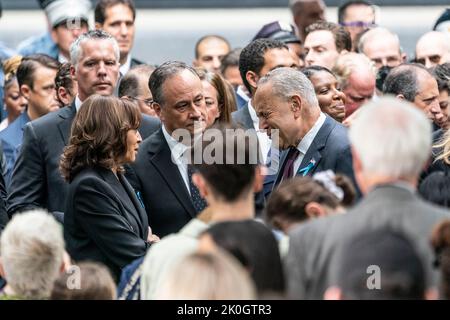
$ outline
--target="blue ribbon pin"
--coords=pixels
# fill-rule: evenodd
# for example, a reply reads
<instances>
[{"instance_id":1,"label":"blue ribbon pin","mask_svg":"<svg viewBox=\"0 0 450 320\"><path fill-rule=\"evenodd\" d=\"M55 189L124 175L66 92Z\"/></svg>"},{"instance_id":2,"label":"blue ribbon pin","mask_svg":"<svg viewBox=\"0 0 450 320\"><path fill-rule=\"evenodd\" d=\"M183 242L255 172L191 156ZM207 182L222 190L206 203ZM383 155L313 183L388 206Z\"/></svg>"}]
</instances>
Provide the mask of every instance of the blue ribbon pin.
<instances>
[{"instance_id":1,"label":"blue ribbon pin","mask_svg":"<svg viewBox=\"0 0 450 320\"><path fill-rule=\"evenodd\" d=\"M136 191L136 195L142 207L142 208L146 209L145 208L144 204L142 200L140 191Z\"/></svg>"},{"instance_id":2,"label":"blue ribbon pin","mask_svg":"<svg viewBox=\"0 0 450 320\"><path fill-rule=\"evenodd\" d=\"M305 167L299 170L298 173L302 175L302 176L306 176L311 169L313 168L316 163L315 159L311 159L308 165Z\"/></svg>"}]
</instances>

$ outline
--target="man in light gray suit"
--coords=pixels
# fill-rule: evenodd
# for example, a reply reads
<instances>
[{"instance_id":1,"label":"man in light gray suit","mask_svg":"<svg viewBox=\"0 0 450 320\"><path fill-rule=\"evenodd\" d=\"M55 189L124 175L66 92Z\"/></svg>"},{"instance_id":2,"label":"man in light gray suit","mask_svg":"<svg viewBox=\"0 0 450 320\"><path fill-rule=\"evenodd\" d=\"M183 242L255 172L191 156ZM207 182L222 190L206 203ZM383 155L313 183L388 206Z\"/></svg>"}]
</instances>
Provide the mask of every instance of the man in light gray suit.
<instances>
[{"instance_id":1,"label":"man in light gray suit","mask_svg":"<svg viewBox=\"0 0 450 320\"><path fill-rule=\"evenodd\" d=\"M391 98L382 98L363 107L359 116L351 126L349 135L352 148L355 177L364 196L363 200L346 214L317 219L299 226L290 233L289 252L285 261L288 290L291 297L303 299L322 299L326 289L331 286L340 284L335 273L341 263L339 253L342 249L344 243L357 234L383 228L389 228L402 233L411 240L423 262L427 275L427 288L434 286L437 281L437 275L432 267L433 255L429 242L430 232L434 225L443 219L450 218L450 213L446 210L434 206L420 199L415 191L419 174L428 158L431 147L431 125L422 112L409 103ZM381 288L383 288L383 274L381 269ZM369 265L367 277L371 276Z\"/></svg>"}]
</instances>

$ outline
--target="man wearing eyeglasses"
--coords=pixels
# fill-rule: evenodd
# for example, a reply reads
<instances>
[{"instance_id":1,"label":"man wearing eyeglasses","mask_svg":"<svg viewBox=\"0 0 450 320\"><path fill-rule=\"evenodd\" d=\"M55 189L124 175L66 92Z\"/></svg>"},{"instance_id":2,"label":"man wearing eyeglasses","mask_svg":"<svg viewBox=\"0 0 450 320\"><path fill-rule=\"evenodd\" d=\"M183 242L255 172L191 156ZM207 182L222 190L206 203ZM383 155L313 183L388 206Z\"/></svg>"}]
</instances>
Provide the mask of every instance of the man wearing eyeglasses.
<instances>
[{"instance_id":1,"label":"man wearing eyeglasses","mask_svg":"<svg viewBox=\"0 0 450 320\"><path fill-rule=\"evenodd\" d=\"M450 37L446 34L442 32L434 31L426 33L417 41L416 48L416 62L421 64L428 68L448 62L450 62Z\"/></svg>"},{"instance_id":2,"label":"man wearing eyeglasses","mask_svg":"<svg viewBox=\"0 0 450 320\"><path fill-rule=\"evenodd\" d=\"M148 85L149 78L155 69L153 66L143 64L137 66L133 68L124 76L120 82L119 89L118 88L119 97L127 98L136 102L142 114L148 114L146 115L157 117L156 113L153 108L153 97Z\"/></svg>"},{"instance_id":3,"label":"man wearing eyeglasses","mask_svg":"<svg viewBox=\"0 0 450 320\"><path fill-rule=\"evenodd\" d=\"M375 23L375 12L373 4L367 1L361 0L352 0L345 3L338 8L338 22L350 33L353 45L353 52L356 44L355 38L356 40L357 36L366 30L376 26Z\"/></svg>"}]
</instances>

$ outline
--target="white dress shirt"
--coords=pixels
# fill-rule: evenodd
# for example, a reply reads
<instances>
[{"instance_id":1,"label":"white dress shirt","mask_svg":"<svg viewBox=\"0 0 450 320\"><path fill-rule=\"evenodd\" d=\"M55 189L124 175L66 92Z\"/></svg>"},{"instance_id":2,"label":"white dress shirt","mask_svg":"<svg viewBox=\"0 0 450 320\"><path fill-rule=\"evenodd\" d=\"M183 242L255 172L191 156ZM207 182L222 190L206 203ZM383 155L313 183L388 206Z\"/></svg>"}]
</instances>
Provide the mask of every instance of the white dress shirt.
<instances>
[{"instance_id":1,"label":"white dress shirt","mask_svg":"<svg viewBox=\"0 0 450 320\"><path fill-rule=\"evenodd\" d=\"M80 96L76 95L75 102L76 112L77 110L77 113L80 108L82 104L82 102L79 97Z\"/></svg>"},{"instance_id":2,"label":"white dress shirt","mask_svg":"<svg viewBox=\"0 0 450 320\"><path fill-rule=\"evenodd\" d=\"M260 145L260 149L263 160L263 163L267 164L268 157L269 151L271 148L272 141L271 140L265 131L261 131L259 128L259 119L253 106L252 105L252 100L248 100L248 108L250 115L251 118L253 122L254 129L256 130L258 139Z\"/></svg>"},{"instance_id":3,"label":"white dress shirt","mask_svg":"<svg viewBox=\"0 0 450 320\"><path fill-rule=\"evenodd\" d=\"M190 189L188 173L187 166L186 158L183 156L188 147L182 143L179 142L172 137L167 131L164 125L162 125L162 130L167 143L171 151L171 156L173 163L177 165L179 171L182 177L188 192L190 195Z\"/></svg>"},{"instance_id":4,"label":"white dress shirt","mask_svg":"<svg viewBox=\"0 0 450 320\"><path fill-rule=\"evenodd\" d=\"M122 65L121 65L119 69L121 77L122 77L130 70L131 66L131 56L129 53L126 62Z\"/></svg>"},{"instance_id":5,"label":"white dress shirt","mask_svg":"<svg viewBox=\"0 0 450 320\"><path fill-rule=\"evenodd\" d=\"M301 140L298 145L297 148L300 152L299 156L297 158L294 162L294 176L295 176L297 172L306 153L310 147L317 134L324 123L326 119L326 118L325 114L321 112L319 117L318 119L313 126Z\"/></svg>"}]
</instances>

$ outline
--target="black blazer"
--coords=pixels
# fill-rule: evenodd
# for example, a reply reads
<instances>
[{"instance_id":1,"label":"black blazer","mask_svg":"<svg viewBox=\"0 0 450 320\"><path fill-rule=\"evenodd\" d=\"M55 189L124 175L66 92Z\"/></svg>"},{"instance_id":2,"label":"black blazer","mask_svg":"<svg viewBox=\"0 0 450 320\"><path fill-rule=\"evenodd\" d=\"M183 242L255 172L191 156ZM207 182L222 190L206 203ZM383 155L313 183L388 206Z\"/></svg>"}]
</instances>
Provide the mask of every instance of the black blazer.
<instances>
[{"instance_id":1,"label":"black blazer","mask_svg":"<svg viewBox=\"0 0 450 320\"><path fill-rule=\"evenodd\" d=\"M147 214L131 186L122 174L118 174L118 179L111 170L100 168L86 168L76 175L74 179L69 185L67 195L67 204L65 209L64 226L64 233L67 249L72 258L76 261L88 260L101 262L110 268L117 279L120 274L121 269L136 259L144 256L148 247L146 240L148 236L148 225Z\"/></svg>"},{"instance_id":2,"label":"black blazer","mask_svg":"<svg viewBox=\"0 0 450 320\"><path fill-rule=\"evenodd\" d=\"M64 212L67 192L67 185L60 174L59 165L61 155L70 138L71 125L76 114L76 109L74 103L70 105L28 123L25 127L22 145L13 170L7 203L7 212L10 217L16 212L39 207L44 208L51 212ZM139 129L143 139L160 128L160 120L153 117L145 116Z\"/></svg>"},{"instance_id":3,"label":"black blazer","mask_svg":"<svg viewBox=\"0 0 450 320\"><path fill-rule=\"evenodd\" d=\"M127 178L135 189L141 192L143 201L149 218L149 223L152 227L153 233L161 237L177 232L194 217L196 217L197 213L193 205L188 191L176 165L172 162L170 149L164 137L162 129L159 130L142 142L136 160L131 166L131 170L127 171Z\"/></svg>"},{"instance_id":4,"label":"black blazer","mask_svg":"<svg viewBox=\"0 0 450 320\"><path fill-rule=\"evenodd\" d=\"M347 133L347 129L339 123L326 114L326 119L306 153L302 161L298 171L307 166L312 162L316 164L308 171L307 175L309 176L321 171L330 170L348 176L352 181L358 190L354 176L352 162L352 158L350 144ZM275 182L275 186L279 184L282 176L282 172L286 159L287 153L285 150L280 159L280 167ZM297 171L296 175L302 175Z\"/></svg>"}]
</instances>

